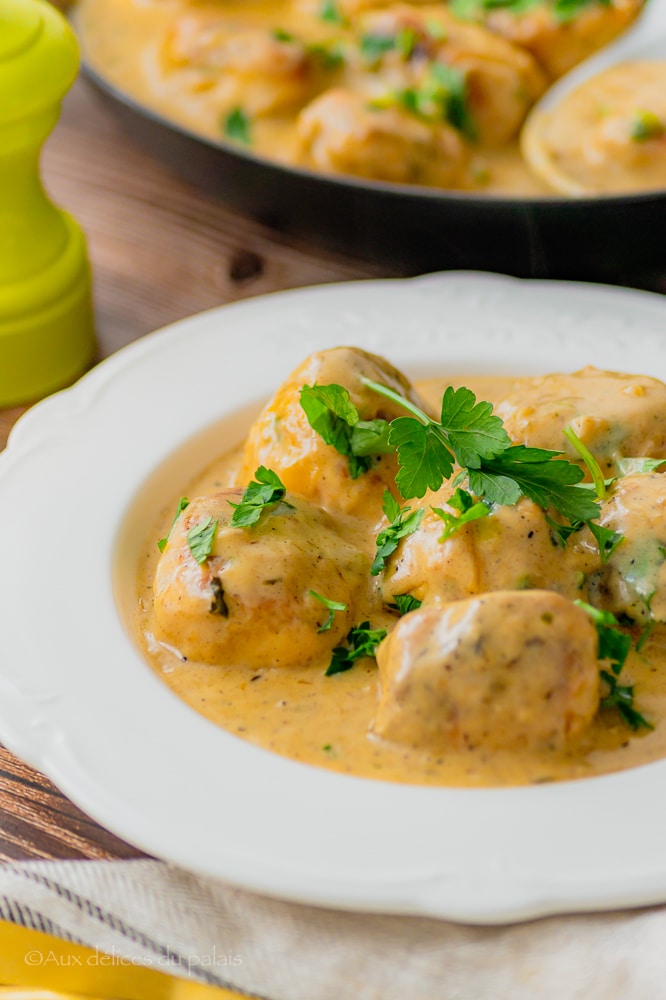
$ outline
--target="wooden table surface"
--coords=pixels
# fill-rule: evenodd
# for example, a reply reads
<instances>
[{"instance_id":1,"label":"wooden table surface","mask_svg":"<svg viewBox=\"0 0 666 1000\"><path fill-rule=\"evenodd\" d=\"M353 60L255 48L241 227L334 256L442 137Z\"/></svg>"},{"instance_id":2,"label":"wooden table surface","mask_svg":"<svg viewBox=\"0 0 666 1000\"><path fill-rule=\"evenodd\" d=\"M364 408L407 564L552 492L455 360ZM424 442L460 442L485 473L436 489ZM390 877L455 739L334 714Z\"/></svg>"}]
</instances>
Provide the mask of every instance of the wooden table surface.
<instances>
[{"instance_id":1,"label":"wooden table surface","mask_svg":"<svg viewBox=\"0 0 666 1000\"><path fill-rule=\"evenodd\" d=\"M200 310L275 290L341 280L388 276L385 268L283 240L185 183L125 138L109 111L102 107L84 82L78 82L67 97L60 122L44 151L42 172L52 198L76 217L86 231L93 270L99 359L148 332ZM114 837L80 812L45 778L0 746L0 860L140 857L140 852ZM12 425L26 407L0 411L0 449Z\"/></svg>"}]
</instances>

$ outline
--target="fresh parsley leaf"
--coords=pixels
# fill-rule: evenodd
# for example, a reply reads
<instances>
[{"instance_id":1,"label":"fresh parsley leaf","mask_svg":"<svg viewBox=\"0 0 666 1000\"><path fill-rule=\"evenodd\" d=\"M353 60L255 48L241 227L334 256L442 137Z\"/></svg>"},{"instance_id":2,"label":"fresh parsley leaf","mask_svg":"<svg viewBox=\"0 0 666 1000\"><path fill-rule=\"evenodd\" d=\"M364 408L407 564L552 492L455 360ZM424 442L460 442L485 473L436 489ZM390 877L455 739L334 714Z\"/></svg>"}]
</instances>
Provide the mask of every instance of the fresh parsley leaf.
<instances>
[{"instance_id":1,"label":"fresh parsley leaf","mask_svg":"<svg viewBox=\"0 0 666 1000\"><path fill-rule=\"evenodd\" d=\"M369 458L381 454L390 453L394 450L389 443L390 424L384 419L375 419L371 421L359 421L352 427L351 442L352 454L358 458Z\"/></svg>"},{"instance_id":2,"label":"fresh parsley leaf","mask_svg":"<svg viewBox=\"0 0 666 1000\"><path fill-rule=\"evenodd\" d=\"M420 608L422 604L422 601L410 594L402 594L398 595L394 595L393 602L387 606L397 609L401 616L407 614Z\"/></svg>"},{"instance_id":3,"label":"fresh parsley leaf","mask_svg":"<svg viewBox=\"0 0 666 1000\"><path fill-rule=\"evenodd\" d=\"M654 725L650 722L639 712L634 707L634 685L620 685L616 676L605 670L601 670L600 675L607 684L610 692L601 699L600 705L605 708L617 708L620 714L633 730L637 730L641 728L654 729Z\"/></svg>"},{"instance_id":4,"label":"fresh parsley leaf","mask_svg":"<svg viewBox=\"0 0 666 1000\"><path fill-rule=\"evenodd\" d=\"M654 620L647 623L647 625L643 628L635 646L637 652L641 652L657 624Z\"/></svg>"},{"instance_id":5,"label":"fresh parsley leaf","mask_svg":"<svg viewBox=\"0 0 666 1000\"><path fill-rule=\"evenodd\" d=\"M631 647L631 637L622 631L615 616L610 612L596 608L581 600L577 600L573 603L584 610L592 620L595 625L598 636L598 659L609 661L613 674L617 676L621 672Z\"/></svg>"},{"instance_id":6,"label":"fresh parsley leaf","mask_svg":"<svg viewBox=\"0 0 666 1000\"><path fill-rule=\"evenodd\" d=\"M450 386L445 391L442 399L440 423L446 432L457 461L462 466L478 467L479 459L491 459L507 449L511 442L500 418L492 414L492 404L484 401L477 402L474 392L465 387L454 388Z\"/></svg>"},{"instance_id":7,"label":"fresh parsley leaf","mask_svg":"<svg viewBox=\"0 0 666 1000\"><path fill-rule=\"evenodd\" d=\"M371 629L369 621L366 621L352 628L346 638L346 645L335 647L332 653L331 661L324 675L329 676L348 671L358 659L365 657L374 657L378 646L387 634L387 629Z\"/></svg>"},{"instance_id":8,"label":"fresh parsley leaf","mask_svg":"<svg viewBox=\"0 0 666 1000\"><path fill-rule=\"evenodd\" d=\"M396 36L395 43L396 49L404 60L409 60L413 54L418 42L418 36L415 30L410 27L406 27L399 30Z\"/></svg>"},{"instance_id":9,"label":"fresh parsley leaf","mask_svg":"<svg viewBox=\"0 0 666 1000\"><path fill-rule=\"evenodd\" d=\"M601 6L608 6L611 0L553 0L549 3L544 3L544 0L453 0L451 7L454 16L463 20L482 20L484 15L498 9L503 9L509 11L514 15L519 16L538 6L549 7L556 22L561 24L573 20L582 10L591 5L597 3Z\"/></svg>"},{"instance_id":10,"label":"fresh parsley leaf","mask_svg":"<svg viewBox=\"0 0 666 1000\"><path fill-rule=\"evenodd\" d=\"M341 25L345 24L346 20L340 9L336 0L322 0L319 10L319 19L326 23Z\"/></svg>"},{"instance_id":11,"label":"fresh parsley leaf","mask_svg":"<svg viewBox=\"0 0 666 1000\"><path fill-rule=\"evenodd\" d=\"M251 129L250 120L246 112L240 107L235 107L225 118L223 124L223 132L226 137L247 146L251 145Z\"/></svg>"},{"instance_id":12,"label":"fresh parsley leaf","mask_svg":"<svg viewBox=\"0 0 666 1000\"><path fill-rule=\"evenodd\" d=\"M317 59L323 69L330 71L337 69L346 63L346 52L345 47L342 42L338 41L326 42L312 43L307 45L305 50L308 55Z\"/></svg>"},{"instance_id":13,"label":"fresh parsley leaf","mask_svg":"<svg viewBox=\"0 0 666 1000\"><path fill-rule=\"evenodd\" d=\"M433 124L447 122L471 140L476 139L476 128L469 107L469 99L467 79L465 72L436 60L430 64L429 72L419 86L392 90L372 101L370 106L379 108L397 106L411 114Z\"/></svg>"},{"instance_id":14,"label":"fresh parsley leaf","mask_svg":"<svg viewBox=\"0 0 666 1000\"><path fill-rule=\"evenodd\" d=\"M635 113L631 124L630 135L631 139L636 142L645 142L651 139L660 138L666 134L666 124L655 113L648 110L640 110Z\"/></svg>"},{"instance_id":15,"label":"fresh parsley leaf","mask_svg":"<svg viewBox=\"0 0 666 1000\"><path fill-rule=\"evenodd\" d=\"M432 97L433 101L441 107L443 118L470 140L476 140L477 132L469 107L469 94L466 74L458 69L440 62L434 62L432 69Z\"/></svg>"},{"instance_id":16,"label":"fresh parsley leaf","mask_svg":"<svg viewBox=\"0 0 666 1000\"><path fill-rule=\"evenodd\" d=\"M479 466L483 458L490 458L504 452L511 442L499 418L492 414L492 404L478 401L470 389L448 387L443 395L440 422L435 421L413 403L387 387L363 377L364 385L402 406L414 416L396 418L390 424L389 443L397 449L400 468L396 481L402 495L422 497L428 489L435 490L452 474L455 460L462 466L470 465Z\"/></svg>"},{"instance_id":17,"label":"fresh parsley leaf","mask_svg":"<svg viewBox=\"0 0 666 1000\"><path fill-rule=\"evenodd\" d=\"M160 552L163 552L167 544L176 523L180 515L189 505L189 501L186 497L181 497L178 502L177 508L169 531L166 537L162 538L157 542L157 546Z\"/></svg>"},{"instance_id":18,"label":"fresh parsley leaf","mask_svg":"<svg viewBox=\"0 0 666 1000\"><path fill-rule=\"evenodd\" d=\"M347 604L333 601L313 590L309 590L309 594L324 605L329 611L329 615L325 622L316 631L320 633L330 630L334 619L335 611L347 611Z\"/></svg>"},{"instance_id":19,"label":"fresh parsley leaf","mask_svg":"<svg viewBox=\"0 0 666 1000\"><path fill-rule=\"evenodd\" d=\"M599 674L608 687L608 693L600 702L601 706L607 708L617 708L623 719L635 730L642 728L653 729L654 727L643 715L634 708L634 685L620 685L618 680L631 647L631 637L622 631L613 613L595 608L585 602L578 600L573 602L590 616L596 627L598 638L597 656L599 660L608 662L611 670L601 669Z\"/></svg>"},{"instance_id":20,"label":"fresh parsley leaf","mask_svg":"<svg viewBox=\"0 0 666 1000\"><path fill-rule=\"evenodd\" d=\"M396 478L396 485L404 498L423 497L427 490L437 490L445 479L450 478L454 468L454 456L447 446L445 437L432 422L424 424L417 420L407 417L400 417L392 421L388 440L397 449L400 468Z\"/></svg>"},{"instance_id":21,"label":"fresh parsley leaf","mask_svg":"<svg viewBox=\"0 0 666 1000\"><path fill-rule=\"evenodd\" d=\"M599 549L602 564L606 563L612 554L626 537L621 533L602 526L591 520L587 522L589 528L597 542Z\"/></svg>"},{"instance_id":22,"label":"fresh parsley leaf","mask_svg":"<svg viewBox=\"0 0 666 1000\"><path fill-rule=\"evenodd\" d=\"M448 502L450 506L459 511L457 516L441 508L431 507L432 511L444 522L445 528L439 539L440 542L446 541L450 537L464 525L474 520L488 516L490 512L490 507L482 501L475 500L468 492L458 488Z\"/></svg>"},{"instance_id":23,"label":"fresh parsley leaf","mask_svg":"<svg viewBox=\"0 0 666 1000\"><path fill-rule=\"evenodd\" d=\"M602 6L609 6L611 0L553 0L551 8L555 19L558 23L563 24L575 19L584 9L594 4Z\"/></svg>"},{"instance_id":24,"label":"fresh parsley leaf","mask_svg":"<svg viewBox=\"0 0 666 1000\"><path fill-rule=\"evenodd\" d=\"M291 43L297 40L296 39L295 36L291 33L283 29L278 27L272 31L272 36L275 40L286 43Z\"/></svg>"},{"instance_id":25,"label":"fresh parsley leaf","mask_svg":"<svg viewBox=\"0 0 666 1000\"><path fill-rule=\"evenodd\" d=\"M193 557L200 565L206 562L212 551L214 541L218 525L218 520L209 516L189 530L187 534L187 542Z\"/></svg>"},{"instance_id":26,"label":"fresh parsley leaf","mask_svg":"<svg viewBox=\"0 0 666 1000\"><path fill-rule=\"evenodd\" d=\"M355 479L372 467L374 456L392 451L392 447L389 443L389 423L383 420L362 421L347 389L337 384L304 386L300 389L300 402L310 425L322 438L327 443L348 459L350 475Z\"/></svg>"},{"instance_id":27,"label":"fresh parsley leaf","mask_svg":"<svg viewBox=\"0 0 666 1000\"><path fill-rule=\"evenodd\" d=\"M554 544L557 544L564 548L570 536L583 528L583 522L576 522L572 524L562 524L556 521L547 514L545 514L545 519L551 530L551 538Z\"/></svg>"},{"instance_id":28,"label":"fresh parsley leaf","mask_svg":"<svg viewBox=\"0 0 666 1000\"><path fill-rule=\"evenodd\" d=\"M256 481L253 481L245 488L240 503L228 502L235 509L230 522L232 527L245 527L250 526L258 522L264 510L279 502L288 508L293 509L292 505L283 500L287 490L277 474L261 465L255 472Z\"/></svg>"},{"instance_id":29,"label":"fresh parsley leaf","mask_svg":"<svg viewBox=\"0 0 666 1000\"><path fill-rule=\"evenodd\" d=\"M385 489L383 509L390 524L379 533L376 540L376 553L370 570L371 576L376 576L384 569L386 560L396 549L401 539L414 533L418 529L424 514L423 508L413 511L408 507L401 509L389 491Z\"/></svg>"},{"instance_id":30,"label":"fresh parsley leaf","mask_svg":"<svg viewBox=\"0 0 666 1000\"><path fill-rule=\"evenodd\" d=\"M359 47L361 57L364 62L374 65L381 59L384 54L395 49L396 45L396 40L395 36L368 33L363 35L360 40Z\"/></svg>"},{"instance_id":31,"label":"fresh parsley leaf","mask_svg":"<svg viewBox=\"0 0 666 1000\"><path fill-rule=\"evenodd\" d=\"M480 468L469 470L469 483L471 492L495 503L516 503L504 498L512 492L507 483L513 483L519 492L533 500L536 504L545 509L553 507L571 523L591 520L599 515L598 503L590 496L590 492L578 484L583 477L583 472L578 466L556 457L561 453L531 447L512 445L494 459L481 461Z\"/></svg>"},{"instance_id":32,"label":"fresh parsley leaf","mask_svg":"<svg viewBox=\"0 0 666 1000\"><path fill-rule=\"evenodd\" d=\"M506 9L517 15L521 14L540 4L541 0L452 0L451 7L454 16L462 20L481 20L485 14L495 9Z\"/></svg>"}]
</instances>

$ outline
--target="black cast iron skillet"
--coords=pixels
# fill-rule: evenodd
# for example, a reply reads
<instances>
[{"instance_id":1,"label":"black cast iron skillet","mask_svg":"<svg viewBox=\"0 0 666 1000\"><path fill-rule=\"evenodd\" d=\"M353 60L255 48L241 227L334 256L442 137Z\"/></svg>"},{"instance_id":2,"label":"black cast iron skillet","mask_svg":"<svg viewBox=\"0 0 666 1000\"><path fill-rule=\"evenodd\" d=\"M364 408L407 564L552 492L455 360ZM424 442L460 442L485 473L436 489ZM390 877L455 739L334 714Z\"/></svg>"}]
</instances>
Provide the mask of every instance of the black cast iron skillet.
<instances>
[{"instance_id":1,"label":"black cast iron skillet","mask_svg":"<svg viewBox=\"0 0 666 1000\"><path fill-rule=\"evenodd\" d=\"M321 175L308 170L282 166L234 146L215 143L153 112L116 88L88 66L83 71L102 99L114 110L128 134L187 179L220 197L227 203L287 236L291 235L368 260L376 261L403 274L446 269L492 270L521 277L542 277L635 284L649 288L657 276L666 277L666 192L581 199L496 197Z\"/></svg>"}]
</instances>

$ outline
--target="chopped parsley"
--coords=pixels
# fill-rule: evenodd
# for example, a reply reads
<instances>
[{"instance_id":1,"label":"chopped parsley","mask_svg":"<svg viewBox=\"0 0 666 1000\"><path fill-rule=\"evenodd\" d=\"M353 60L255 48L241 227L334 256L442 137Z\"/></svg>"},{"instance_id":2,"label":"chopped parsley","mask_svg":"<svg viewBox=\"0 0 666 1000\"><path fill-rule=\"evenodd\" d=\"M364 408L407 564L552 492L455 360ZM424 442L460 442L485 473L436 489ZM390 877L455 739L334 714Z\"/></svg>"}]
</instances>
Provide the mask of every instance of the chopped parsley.
<instances>
[{"instance_id":1,"label":"chopped parsley","mask_svg":"<svg viewBox=\"0 0 666 1000\"><path fill-rule=\"evenodd\" d=\"M324 69L333 70L344 64L346 60L345 49L343 43L337 40L321 42L305 43L295 35L281 28L275 28L272 33L272 37L279 42L299 46L306 55L317 60Z\"/></svg>"},{"instance_id":2,"label":"chopped parsley","mask_svg":"<svg viewBox=\"0 0 666 1000\"><path fill-rule=\"evenodd\" d=\"M464 72L439 61L431 62L428 74L420 86L391 90L371 102L371 107L380 108L397 106L409 113L433 124L447 122L471 140L476 139L476 128L469 109L467 80Z\"/></svg>"},{"instance_id":3,"label":"chopped parsley","mask_svg":"<svg viewBox=\"0 0 666 1000\"><path fill-rule=\"evenodd\" d=\"M325 672L325 676L330 676L350 670L357 660L366 657L374 657L377 648L387 634L387 629L371 629L370 622L366 621L352 628L346 638L345 645L334 648L329 666Z\"/></svg>"},{"instance_id":4,"label":"chopped parsley","mask_svg":"<svg viewBox=\"0 0 666 1000\"><path fill-rule=\"evenodd\" d=\"M339 68L346 63L346 50L344 44L339 41L313 43L306 46L305 51L310 57L315 58L323 69L331 71Z\"/></svg>"},{"instance_id":5,"label":"chopped parsley","mask_svg":"<svg viewBox=\"0 0 666 1000\"><path fill-rule=\"evenodd\" d=\"M401 539L414 533L418 529L424 514L423 508L412 511L410 507L401 508L399 504L387 489L383 497L383 510L390 524L378 534L376 541L376 553L370 571L372 576L376 576L384 569L386 560L396 549Z\"/></svg>"},{"instance_id":6,"label":"chopped parsley","mask_svg":"<svg viewBox=\"0 0 666 1000\"><path fill-rule=\"evenodd\" d=\"M558 23L563 24L573 20L584 10L593 5L603 6L607 7L611 5L612 0L553 0L551 7L554 18Z\"/></svg>"},{"instance_id":7,"label":"chopped parsley","mask_svg":"<svg viewBox=\"0 0 666 1000\"><path fill-rule=\"evenodd\" d=\"M666 124L653 112L646 110L640 110L635 113L630 127L630 136L633 141L638 142L644 142L653 139L663 137L666 133Z\"/></svg>"},{"instance_id":8,"label":"chopped parsley","mask_svg":"<svg viewBox=\"0 0 666 1000\"><path fill-rule=\"evenodd\" d=\"M246 527L257 523L264 511L280 502L285 508L293 509L293 506L284 500L286 489L277 474L261 465L255 472L256 479L246 487L239 503L227 502L235 509L230 522L232 527Z\"/></svg>"},{"instance_id":9,"label":"chopped parsley","mask_svg":"<svg viewBox=\"0 0 666 1000\"><path fill-rule=\"evenodd\" d=\"M342 13L336 0L322 0L319 9L319 19L323 22L342 26L346 24L346 19Z\"/></svg>"},{"instance_id":10,"label":"chopped parsley","mask_svg":"<svg viewBox=\"0 0 666 1000\"><path fill-rule=\"evenodd\" d=\"M621 533L602 526L591 520L586 523L597 542L602 564L605 564L613 553L622 542L625 536Z\"/></svg>"},{"instance_id":11,"label":"chopped parsley","mask_svg":"<svg viewBox=\"0 0 666 1000\"><path fill-rule=\"evenodd\" d=\"M251 127L250 120L246 112L241 107L236 107L224 118L223 125L223 131L225 136L229 139L247 146L251 146Z\"/></svg>"},{"instance_id":12,"label":"chopped parsley","mask_svg":"<svg viewBox=\"0 0 666 1000\"><path fill-rule=\"evenodd\" d=\"M395 50L396 46L396 36L384 35L368 33L363 35L360 40L359 47L361 57L364 62L373 65L377 63L387 52Z\"/></svg>"},{"instance_id":13,"label":"chopped parsley","mask_svg":"<svg viewBox=\"0 0 666 1000\"><path fill-rule=\"evenodd\" d=\"M454 494L448 501L448 505L458 511L458 516L440 508L432 507L432 511L444 522L445 528L439 539L440 542L446 541L450 537L464 525L472 521L489 515L490 507L482 501L477 500L467 491L457 488Z\"/></svg>"},{"instance_id":14,"label":"chopped parsley","mask_svg":"<svg viewBox=\"0 0 666 1000\"><path fill-rule=\"evenodd\" d=\"M418 609L422 606L422 601L410 594L401 594L399 595L394 595L392 603L388 605L388 607L395 608L399 613L402 616Z\"/></svg>"},{"instance_id":15,"label":"chopped parsley","mask_svg":"<svg viewBox=\"0 0 666 1000\"><path fill-rule=\"evenodd\" d=\"M187 542L191 553L196 562L203 565L211 554L218 525L218 520L209 516L189 530L187 534Z\"/></svg>"},{"instance_id":16,"label":"chopped parsley","mask_svg":"<svg viewBox=\"0 0 666 1000\"><path fill-rule=\"evenodd\" d=\"M634 685L620 685L619 678L632 644L630 636L622 631L616 618L612 613L595 608L585 602L578 600L573 602L589 615L596 627L598 638L597 658L601 661L607 661L610 669L602 669L599 674L607 686L608 692L601 700L601 706L605 708L617 708L624 721L634 730L641 728L653 729L654 727L634 706Z\"/></svg>"},{"instance_id":17,"label":"chopped parsley","mask_svg":"<svg viewBox=\"0 0 666 1000\"><path fill-rule=\"evenodd\" d=\"M177 508L172 523L171 527L166 537L162 538L157 542L157 546L160 552L163 552L172 533L174 527L180 515L189 505L189 501L186 497L181 497L178 502Z\"/></svg>"},{"instance_id":18,"label":"chopped parsley","mask_svg":"<svg viewBox=\"0 0 666 1000\"><path fill-rule=\"evenodd\" d=\"M346 603L333 601L313 590L309 590L309 594L324 605L329 611L329 616L322 625L318 627L317 632L321 633L330 630L333 622L336 611L346 611L347 607Z\"/></svg>"},{"instance_id":19,"label":"chopped parsley","mask_svg":"<svg viewBox=\"0 0 666 1000\"><path fill-rule=\"evenodd\" d=\"M311 386L303 385L300 391L300 402L310 425L326 442L347 458L351 477L355 479L372 467L376 455L393 452L388 440L389 426L388 421L377 419L369 421L361 420L356 406L352 403L348 389L336 384L320 385L316 384Z\"/></svg>"}]
</instances>

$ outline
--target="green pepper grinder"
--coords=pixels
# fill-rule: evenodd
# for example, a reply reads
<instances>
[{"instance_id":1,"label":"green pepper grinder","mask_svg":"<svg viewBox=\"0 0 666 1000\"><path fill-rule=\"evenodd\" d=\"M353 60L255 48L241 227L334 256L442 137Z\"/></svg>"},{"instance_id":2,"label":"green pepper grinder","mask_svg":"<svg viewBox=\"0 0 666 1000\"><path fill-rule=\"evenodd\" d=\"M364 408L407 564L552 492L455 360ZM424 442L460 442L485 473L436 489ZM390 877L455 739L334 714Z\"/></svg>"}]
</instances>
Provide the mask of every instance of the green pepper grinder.
<instances>
[{"instance_id":1,"label":"green pepper grinder","mask_svg":"<svg viewBox=\"0 0 666 1000\"><path fill-rule=\"evenodd\" d=\"M44 0L0 0L0 407L31 401L72 382L93 359L94 343L90 272L84 237L76 222L50 202L39 179L39 158L41 147L58 120L61 100L76 78L79 61L77 40L63 16Z\"/></svg>"}]
</instances>

